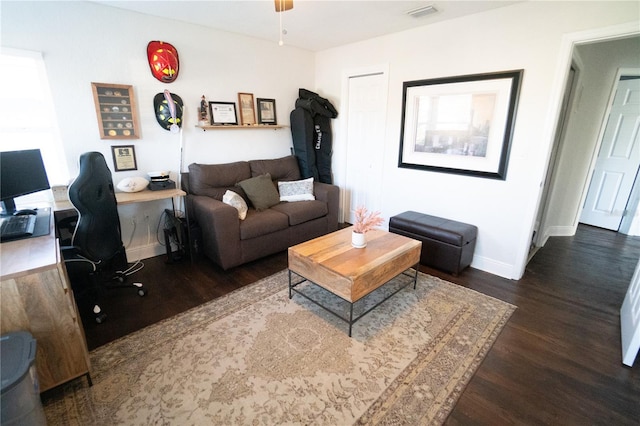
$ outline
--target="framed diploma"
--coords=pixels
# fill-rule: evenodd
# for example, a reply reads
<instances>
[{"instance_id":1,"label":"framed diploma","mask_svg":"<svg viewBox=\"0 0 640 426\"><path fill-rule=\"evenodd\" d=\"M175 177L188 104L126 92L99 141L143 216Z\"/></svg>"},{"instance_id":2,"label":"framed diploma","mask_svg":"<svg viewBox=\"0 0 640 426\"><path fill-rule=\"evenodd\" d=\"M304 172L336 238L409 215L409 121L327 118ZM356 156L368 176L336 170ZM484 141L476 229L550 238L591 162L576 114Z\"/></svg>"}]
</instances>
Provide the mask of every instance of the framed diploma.
<instances>
[{"instance_id":1,"label":"framed diploma","mask_svg":"<svg viewBox=\"0 0 640 426\"><path fill-rule=\"evenodd\" d=\"M210 115L211 125L237 125L238 123L235 103L231 102L209 102Z\"/></svg>"},{"instance_id":2,"label":"framed diploma","mask_svg":"<svg viewBox=\"0 0 640 426\"><path fill-rule=\"evenodd\" d=\"M124 146L112 146L112 152L114 167L116 172L123 171L133 170L137 170L137 166L134 147L133 145L126 145Z\"/></svg>"}]
</instances>

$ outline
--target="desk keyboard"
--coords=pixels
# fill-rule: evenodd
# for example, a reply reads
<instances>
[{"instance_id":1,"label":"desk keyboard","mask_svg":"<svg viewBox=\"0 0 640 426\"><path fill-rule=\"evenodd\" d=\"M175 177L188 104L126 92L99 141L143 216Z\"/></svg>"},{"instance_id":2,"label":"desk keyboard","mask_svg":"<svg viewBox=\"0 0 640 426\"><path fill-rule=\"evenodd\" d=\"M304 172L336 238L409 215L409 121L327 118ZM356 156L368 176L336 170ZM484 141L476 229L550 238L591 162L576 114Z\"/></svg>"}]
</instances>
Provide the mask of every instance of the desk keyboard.
<instances>
[{"instance_id":1,"label":"desk keyboard","mask_svg":"<svg viewBox=\"0 0 640 426\"><path fill-rule=\"evenodd\" d=\"M2 218L0 228L0 240L15 238L24 236L33 235L36 223L36 215L20 215L18 216L11 216Z\"/></svg>"}]
</instances>

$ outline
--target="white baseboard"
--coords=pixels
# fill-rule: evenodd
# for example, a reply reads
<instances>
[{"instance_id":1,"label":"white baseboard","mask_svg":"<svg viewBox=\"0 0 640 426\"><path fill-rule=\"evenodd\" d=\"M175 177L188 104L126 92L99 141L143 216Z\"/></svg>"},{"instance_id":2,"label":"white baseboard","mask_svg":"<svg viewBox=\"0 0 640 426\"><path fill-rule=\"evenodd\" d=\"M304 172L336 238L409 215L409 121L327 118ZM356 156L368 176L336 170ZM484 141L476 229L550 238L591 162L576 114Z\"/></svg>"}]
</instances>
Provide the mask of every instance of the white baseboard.
<instances>
[{"instance_id":1,"label":"white baseboard","mask_svg":"<svg viewBox=\"0 0 640 426\"><path fill-rule=\"evenodd\" d=\"M166 248L158 243L157 242L154 244L152 244L126 249L126 253L128 262L131 263L135 262L136 260L140 260L158 256L161 255L166 254Z\"/></svg>"},{"instance_id":2,"label":"white baseboard","mask_svg":"<svg viewBox=\"0 0 640 426\"><path fill-rule=\"evenodd\" d=\"M552 226L545 229L542 235L542 239L538 241L537 246L541 247L545 245L549 237L560 236L574 236L576 232L576 228L572 226Z\"/></svg>"},{"instance_id":3,"label":"white baseboard","mask_svg":"<svg viewBox=\"0 0 640 426\"><path fill-rule=\"evenodd\" d=\"M502 262L497 261L492 259L480 256L475 255L471 264L471 267L505 278L513 280L517 280L521 278L513 265Z\"/></svg>"}]
</instances>

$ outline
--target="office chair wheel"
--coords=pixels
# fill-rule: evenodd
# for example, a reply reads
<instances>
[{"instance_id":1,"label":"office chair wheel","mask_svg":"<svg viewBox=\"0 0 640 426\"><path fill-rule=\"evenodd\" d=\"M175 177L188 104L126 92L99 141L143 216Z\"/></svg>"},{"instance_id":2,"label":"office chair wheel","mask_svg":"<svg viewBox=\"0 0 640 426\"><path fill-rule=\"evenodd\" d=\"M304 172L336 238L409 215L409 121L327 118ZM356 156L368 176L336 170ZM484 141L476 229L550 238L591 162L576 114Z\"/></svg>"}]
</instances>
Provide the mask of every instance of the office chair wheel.
<instances>
[{"instance_id":1,"label":"office chair wheel","mask_svg":"<svg viewBox=\"0 0 640 426\"><path fill-rule=\"evenodd\" d=\"M107 316L107 315L103 313L99 313L101 314L96 315L95 319L96 323L101 324L106 320Z\"/></svg>"},{"instance_id":2,"label":"office chair wheel","mask_svg":"<svg viewBox=\"0 0 640 426\"><path fill-rule=\"evenodd\" d=\"M141 297L145 296L147 292L145 288L144 290L143 284L137 282L132 284L134 285L132 286L137 287L137 292L140 297Z\"/></svg>"}]
</instances>

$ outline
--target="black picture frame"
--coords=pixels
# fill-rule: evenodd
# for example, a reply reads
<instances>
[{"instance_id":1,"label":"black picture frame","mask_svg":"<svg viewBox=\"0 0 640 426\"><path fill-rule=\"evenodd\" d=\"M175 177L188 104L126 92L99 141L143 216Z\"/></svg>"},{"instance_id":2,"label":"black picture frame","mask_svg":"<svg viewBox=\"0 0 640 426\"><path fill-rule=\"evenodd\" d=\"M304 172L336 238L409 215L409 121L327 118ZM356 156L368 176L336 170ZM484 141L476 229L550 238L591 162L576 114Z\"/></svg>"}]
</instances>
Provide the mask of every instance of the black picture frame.
<instances>
[{"instance_id":1,"label":"black picture frame","mask_svg":"<svg viewBox=\"0 0 640 426\"><path fill-rule=\"evenodd\" d=\"M114 166L116 172L133 170L137 170L137 163L135 153L135 149L133 145L119 145L117 146L111 146L112 155Z\"/></svg>"},{"instance_id":2,"label":"black picture frame","mask_svg":"<svg viewBox=\"0 0 640 426\"><path fill-rule=\"evenodd\" d=\"M506 176L520 90L524 70L497 72L403 82L403 102L398 167L466 175L477 177L505 180Z\"/></svg>"},{"instance_id":3,"label":"black picture frame","mask_svg":"<svg viewBox=\"0 0 640 426\"><path fill-rule=\"evenodd\" d=\"M211 101L209 103L210 121L211 125L238 125L238 120L237 115L236 104L233 102L227 102Z\"/></svg>"},{"instance_id":4,"label":"black picture frame","mask_svg":"<svg viewBox=\"0 0 640 426\"><path fill-rule=\"evenodd\" d=\"M275 99L265 98L256 98L258 114L258 124L269 125L277 125L276 104Z\"/></svg>"}]
</instances>

